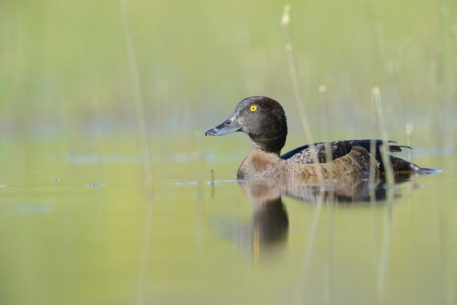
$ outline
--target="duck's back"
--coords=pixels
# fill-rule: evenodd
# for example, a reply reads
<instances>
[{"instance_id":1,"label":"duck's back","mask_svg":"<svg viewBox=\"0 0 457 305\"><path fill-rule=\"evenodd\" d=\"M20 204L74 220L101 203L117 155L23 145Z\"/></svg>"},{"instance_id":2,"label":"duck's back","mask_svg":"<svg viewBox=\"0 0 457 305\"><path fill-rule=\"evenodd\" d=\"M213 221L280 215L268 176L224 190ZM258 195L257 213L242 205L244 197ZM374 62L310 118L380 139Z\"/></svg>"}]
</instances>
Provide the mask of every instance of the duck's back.
<instances>
[{"instance_id":1,"label":"duck's back","mask_svg":"<svg viewBox=\"0 0 457 305\"><path fill-rule=\"evenodd\" d=\"M327 162L327 155L333 160L344 156L350 152L354 146L364 147L372 155L373 155L380 164L380 170L384 171L384 166L381 153L381 148L383 141L378 139L374 140L365 139L361 140L347 140L328 142L322 142L309 145L305 145L297 148L282 155L280 159L289 160L298 163L307 164L311 164L316 162L323 163ZM398 157L390 156L390 160L394 171L419 171L420 167L412 163ZM407 146L399 145L392 141L388 141L388 152L401 152L403 148L411 148ZM372 152L372 145L374 148L374 152ZM329 153L327 150L329 148Z\"/></svg>"}]
</instances>

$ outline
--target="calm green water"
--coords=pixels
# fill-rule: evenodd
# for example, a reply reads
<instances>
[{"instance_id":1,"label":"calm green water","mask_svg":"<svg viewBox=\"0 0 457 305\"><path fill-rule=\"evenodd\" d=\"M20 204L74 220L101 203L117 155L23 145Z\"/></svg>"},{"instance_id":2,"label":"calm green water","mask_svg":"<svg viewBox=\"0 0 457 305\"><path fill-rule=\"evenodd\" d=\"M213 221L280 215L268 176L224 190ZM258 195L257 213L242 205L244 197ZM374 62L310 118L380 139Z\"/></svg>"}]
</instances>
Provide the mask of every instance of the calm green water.
<instances>
[{"instance_id":1,"label":"calm green water","mask_svg":"<svg viewBox=\"0 0 457 305\"><path fill-rule=\"evenodd\" d=\"M91 143L54 141L21 143L13 142L2 150L0 185L0 296L2 304L16 305L31 304L95 304L407 304L456 304L455 288L457 282L457 244L454 237L457 227L455 156L424 151L414 160L421 165L443 169L442 173L414 178L393 188L391 200L339 204L327 199L305 202L285 196L261 195L274 200L264 205L254 195L258 189L243 188L232 178L247 148L220 149L213 138L197 137L191 141L153 141L165 148L163 153L153 147L153 189L149 192L144 185L144 173L140 154L134 152L135 141L119 139L99 139ZM211 185L211 168L214 172L215 185ZM228 143L237 143L241 138L233 137ZM194 144L203 145L196 150Z\"/></svg>"}]
</instances>

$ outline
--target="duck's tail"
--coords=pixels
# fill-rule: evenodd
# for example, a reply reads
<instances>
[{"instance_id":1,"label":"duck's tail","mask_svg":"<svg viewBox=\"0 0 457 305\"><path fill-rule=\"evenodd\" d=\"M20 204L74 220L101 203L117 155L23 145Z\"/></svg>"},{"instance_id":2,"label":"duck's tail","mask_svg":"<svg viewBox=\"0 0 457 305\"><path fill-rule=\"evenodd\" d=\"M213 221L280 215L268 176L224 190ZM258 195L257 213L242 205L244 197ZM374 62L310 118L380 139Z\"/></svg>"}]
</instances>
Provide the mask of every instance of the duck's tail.
<instances>
[{"instance_id":1,"label":"duck's tail","mask_svg":"<svg viewBox=\"0 0 457 305\"><path fill-rule=\"evenodd\" d=\"M442 171L438 169L427 168L421 167L416 164L397 157L391 156L391 165L394 172L414 172L420 174L427 174L438 173ZM384 168L382 168L382 171L384 171Z\"/></svg>"},{"instance_id":2,"label":"duck's tail","mask_svg":"<svg viewBox=\"0 0 457 305\"><path fill-rule=\"evenodd\" d=\"M443 171L440 169L425 168L419 167L419 173L422 174L429 174L440 173Z\"/></svg>"}]
</instances>

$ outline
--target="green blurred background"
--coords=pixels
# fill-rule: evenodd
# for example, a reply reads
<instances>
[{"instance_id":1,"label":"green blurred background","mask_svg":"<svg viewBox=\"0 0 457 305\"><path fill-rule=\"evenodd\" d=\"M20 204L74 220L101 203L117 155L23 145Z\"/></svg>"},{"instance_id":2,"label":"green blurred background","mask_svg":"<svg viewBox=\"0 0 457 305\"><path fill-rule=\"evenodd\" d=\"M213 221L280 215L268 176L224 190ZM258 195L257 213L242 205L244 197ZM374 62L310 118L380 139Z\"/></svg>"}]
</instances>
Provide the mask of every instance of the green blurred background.
<instances>
[{"instance_id":1,"label":"green blurred background","mask_svg":"<svg viewBox=\"0 0 457 305\"><path fill-rule=\"evenodd\" d=\"M456 82L457 60L457 4L448 0L400 1L328 1L292 1L290 28L300 86L308 116L316 139L344 137L367 137L366 127L373 122L371 90L375 85L380 87L390 134L404 141L406 123L412 124L417 143L423 146L455 147ZM285 48L285 32L280 22L285 2L276 1L129 1L130 31L133 44L149 134L188 133L195 130L203 130L229 114L240 99L252 95L270 96L284 103L293 132L301 131L289 73ZM4 135L34 136L55 135L91 135L95 133L135 133L134 80L129 69L122 1L49 1L1 1L0 6L0 132ZM326 92L320 94L318 87L325 84Z\"/></svg>"}]
</instances>

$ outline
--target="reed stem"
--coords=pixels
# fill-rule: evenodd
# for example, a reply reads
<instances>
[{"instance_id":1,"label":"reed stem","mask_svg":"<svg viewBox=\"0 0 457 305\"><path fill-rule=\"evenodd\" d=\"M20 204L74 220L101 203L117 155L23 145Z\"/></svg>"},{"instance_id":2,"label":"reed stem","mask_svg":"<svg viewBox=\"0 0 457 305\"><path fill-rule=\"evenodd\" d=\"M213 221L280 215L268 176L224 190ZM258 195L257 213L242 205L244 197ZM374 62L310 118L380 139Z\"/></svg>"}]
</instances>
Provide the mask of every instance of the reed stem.
<instances>
[{"instance_id":1,"label":"reed stem","mask_svg":"<svg viewBox=\"0 0 457 305\"><path fill-rule=\"evenodd\" d=\"M385 118L382 101L380 87L372 87L372 96L376 111L377 115L379 128L381 133L381 138L383 142L381 149L381 157L384 165L384 169L386 177L386 180L389 185L393 184L394 180L389 151L389 143L387 130L385 122Z\"/></svg>"},{"instance_id":2,"label":"reed stem","mask_svg":"<svg viewBox=\"0 0 457 305\"><path fill-rule=\"evenodd\" d=\"M128 7L128 0L121 0L123 16L124 30L129 66L131 76L138 131L139 131L142 153L145 182L147 189L147 200L145 218L144 234L142 252L139 268L139 281L136 305L142 305L146 303L146 286L150 261L152 226L152 171L152 165L144 111L142 94L139 74L132 33Z\"/></svg>"},{"instance_id":3,"label":"reed stem","mask_svg":"<svg viewBox=\"0 0 457 305\"><path fill-rule=\"evenodd\" d=\"M310 149L315 151L312 153L313 159L313 163L316 165L318 180L323 183L323 176L320 167L317 165L319 162L315 146L311 144L314 142L309 121L304 108L304 100L300 91L299 86L298 75L296 65L295 54L294 56L292 41L290 27L290 4L286 4L283 10L283 14L281 19L281 23L284 29L285 35L285 48L286 52L290 76L296 104L299 113L299 117L308 143L310 143Z\"/></svg>"},{"instance_id":4,"label":"reed stem","mask_svg":"<svg viewBox=\"0 0 457 305\"><path fill-rule=\"evenodd\" d=\"M142 155L144 167L145 184L148 188L152 188L152 165L150 151L149 141L148 137L144 111L144 104L143 100L138 67L133 38L131 30L131 24L129 14L128 0L121 0L123 16L124 30L125 39L130 72L133 90L134 101L137 123L137 127L139 132L142 151Z\"/></svg>"},{"instance_id":5,"label":"reed stem","mask_svg":"<svg viewBox=\"0 0 457 305\"><path fill-rule=\"evenodd\" d=\"M309 121L304 108L304 100L302 96L301 92L299 88L298 73L297 72L295 54L294 56L290 27L290 4L286 4L284 7L281 23L283 25L285 36L285 48L287 56L289 71L296 104L299 113L300 119L306 138L308 143L314 143Z\"/></svg>"}]
</instances>

